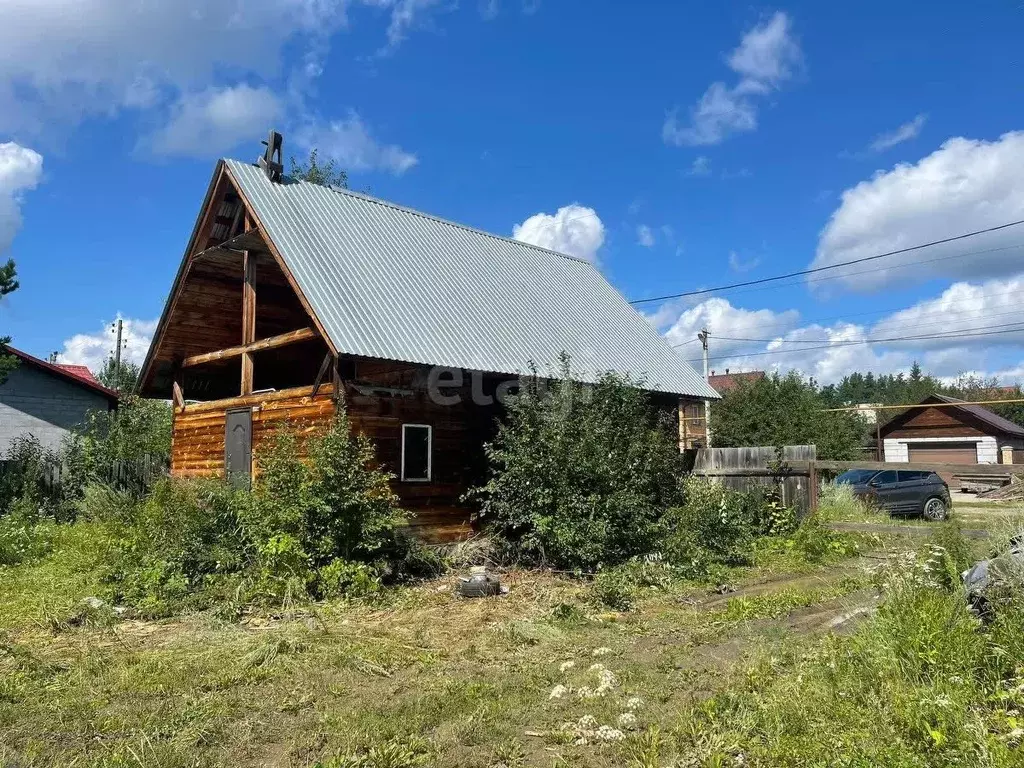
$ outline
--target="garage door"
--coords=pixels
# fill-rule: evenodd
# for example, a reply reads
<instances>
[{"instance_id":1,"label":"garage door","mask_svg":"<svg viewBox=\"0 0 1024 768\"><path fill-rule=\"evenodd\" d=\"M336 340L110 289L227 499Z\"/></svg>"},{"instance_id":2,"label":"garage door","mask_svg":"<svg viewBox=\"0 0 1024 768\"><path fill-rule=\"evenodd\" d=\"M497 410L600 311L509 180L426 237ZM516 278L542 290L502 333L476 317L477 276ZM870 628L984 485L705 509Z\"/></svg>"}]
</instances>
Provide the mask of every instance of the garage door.
<instances>
[{"instance_id":1,"label":"garage door","mask_svg":"<svg viewBox=\"0 0 1024 768\"><path fill-rule=\"evenodd\" d=\"M962 443L944 443L940 444L928 443L908 444L909 461L919 463L977 464L977 444L973 442L966 442Z\"/></svg>"}]
</instances>

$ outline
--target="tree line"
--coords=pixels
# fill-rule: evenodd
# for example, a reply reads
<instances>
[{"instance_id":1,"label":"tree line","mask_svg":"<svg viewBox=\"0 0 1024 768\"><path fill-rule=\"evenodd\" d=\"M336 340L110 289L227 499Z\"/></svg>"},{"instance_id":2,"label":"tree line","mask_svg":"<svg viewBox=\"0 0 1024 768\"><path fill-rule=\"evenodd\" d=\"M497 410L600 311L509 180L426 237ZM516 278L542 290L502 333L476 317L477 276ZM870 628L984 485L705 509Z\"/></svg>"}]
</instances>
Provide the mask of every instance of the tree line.
<instances>
[{"instance_id":1,"label":"tree line","mask_svg":"<svg viewBox=\"0 0 1024 768\"><path fill-rule=\"evenodd\" d=\"M820 459L853 460L864 457L875 445L875 425L854 412L831 412L827 410L866 403L886 405L915 404L932 394L941 394L969 401L1024 399L1020 386L1004 387L994 378L964 375L951 382L945 382L921 369L916 361L908 374L851 373L835 384L822 385L793 371L784 375L776 373L754 381L743 381L712 406L711 423L713 445L720 447L732 447L762 445L816 444ZM1024 403L1006 402L985 407L1017 424L1024 426ZM882 424L905 412L898 409L876 412Z\"/></svg>"}]
</instances>

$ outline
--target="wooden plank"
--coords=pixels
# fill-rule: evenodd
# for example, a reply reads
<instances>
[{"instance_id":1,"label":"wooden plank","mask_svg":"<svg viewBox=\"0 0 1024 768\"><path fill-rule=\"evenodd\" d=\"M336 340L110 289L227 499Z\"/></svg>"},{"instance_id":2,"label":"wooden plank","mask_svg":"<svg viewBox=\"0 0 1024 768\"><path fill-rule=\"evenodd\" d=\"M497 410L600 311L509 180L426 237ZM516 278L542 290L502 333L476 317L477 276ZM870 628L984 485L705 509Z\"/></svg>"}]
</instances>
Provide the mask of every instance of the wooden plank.
<instances>
[{"instance_id":1,"label":"wooden plank","mask_svg":"<svg viewBox=\"0 0 1024 768\"><path fill-rule=\"evenodd\" d=\"M786 462L785 466L774 472L766 467L725 468L711 469L694 469L692 474L704 477L757 477L810 476L810 462L800 461L794 462Z\"/></svg>"},{"instance_id":2,"label":"wooden plank","mask_svg":"<svg viewBox=\"0 0 1024 768\"><path fill-rule=\"evenodd\" d=\"M325 356L314 383L312 394L313 397L315 397L332 363L333 357L329 352Z\"/></svg>"},{"instance_id":3,"label":"wooden plank","mask_svg":"<svg viewBox=\"0 0 1024 768\"><path fill-rule=\"evenodd\" d=\"M315 338L318 334L313 329L307 327L250 343L185 358L183 362L183 367L192 367L206 363L213 362L280 347Z\"/></svg>"},{"instance_id":4,"label":"wooden plank","mask_svg":"<svg viewBox=\"0 0 1024 768\"><path fill-rule=\"evenodd\" d=\"M251 394L253 390L253 364L252 353L249 347L255 342L256 306L255 281L255 255L247 249L243 254L243 289L242 312L242 344L245 348L241 355L241 379L240 394L243 396Z\"/></svg>"},{"instance_id":5,"label":"wooden plank","mask_svg":"<svg viewBox=\"0 0 1024 768\"><path fill-rule=\"evenodd\" d=\"M174 407L180 410L185 410L185 405L184 396L180 385L178 381L174 381L172 387L172 395Z\"/></svg>"},{"instance_id":6,"label":"wooden plank","mask_svg":"<svg viewBox=\"0 0 1024 768\"><path fill-rule=\"evenodd\" d=\"M305 386L279 390L275 392L257 393L244 397L234 397L215 400L189 405L188 411L193 414L221 411L231 408L242 407L257 405L264 407L271 403L310 395L312 391L312 386ZM324 386L317 398L323 398L333 393L333 388Z\"/></svg>"},{"instance_id":7,"label":"wooden plank","mask_svg":"<svg viewBox=\"0 0 1024 768\"><path fill-rule=\"evenodd\" d=\"M1015 465L983 464L914 463L864 461L858 462L828 461L819 460L815 462L818 470L827 470L840 472L854 469L873 470L895 470L944 472L956 475L1008 475L1024 473L1024 467L1019 467Z\"/></svg>"}]
</instances>

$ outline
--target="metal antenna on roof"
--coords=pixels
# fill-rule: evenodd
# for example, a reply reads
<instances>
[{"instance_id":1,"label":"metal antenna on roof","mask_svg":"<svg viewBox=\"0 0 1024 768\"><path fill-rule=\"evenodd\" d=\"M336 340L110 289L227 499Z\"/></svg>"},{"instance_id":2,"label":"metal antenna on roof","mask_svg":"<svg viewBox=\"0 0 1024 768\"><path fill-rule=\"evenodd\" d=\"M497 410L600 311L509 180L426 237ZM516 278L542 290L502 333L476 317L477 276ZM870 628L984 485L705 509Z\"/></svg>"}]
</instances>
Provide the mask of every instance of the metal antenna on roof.
<instances>
[{"instance_id":1,"label":"metal antenna on roof","mask_svg":"<svg viewBox=\"0 0 1024 768\"><path fill-rule=\"evenodd\" d=\"M274 130L270 130L267 140L261 142L266 148L264 155L258 160L258 165L272 182L280 182L283 174L282 154L283 136Z\"/></svg>"}]
</instances>

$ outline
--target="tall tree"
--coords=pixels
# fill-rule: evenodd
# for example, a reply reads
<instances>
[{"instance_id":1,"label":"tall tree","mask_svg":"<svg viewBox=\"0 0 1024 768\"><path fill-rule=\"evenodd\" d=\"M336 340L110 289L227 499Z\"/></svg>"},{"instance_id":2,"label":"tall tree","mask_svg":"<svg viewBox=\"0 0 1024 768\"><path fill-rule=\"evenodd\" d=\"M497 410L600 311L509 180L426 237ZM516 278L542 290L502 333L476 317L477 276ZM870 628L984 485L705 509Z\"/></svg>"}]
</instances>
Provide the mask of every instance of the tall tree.
<instances>
[{"instance_id":1,"label":"tall tree","mask_svg":"<svg viewBox=\"0 0 1024 768\"><path fill-rule=\"evenodd\" d=\"M297 161L295 157L291 157L291 177L326 186L333 186L348 189L348 176L345 170L337 167L335 159L329 159L325 161L321 161L318 156L318 150L314 148L310 152L307 160L301 163Z\"/></svg>"},{"instance_id":2,"label":"tall tree","mask_svg":"<svg viewBox=\"0 0 1024 768\"><path fill-rule=\"evenodd\" d=\"M124 359L118 362L112 357L108 357L103 366L97 375L98 380L105 386L118 392L129 393L133 391L140 373L140 366Z\"/></svg>"},{"instance_id":3,"label":"tall tree","mask_svg":"<svg viewBox=\"0 0 1024 768\"><path fill-rule=\"evenodd\" d=\"M17 290L19 284L14 261L9 259L0 269L0 299ZM0 354L0 384L5 382L9 374L18 364L17 358L9 354ZM10 336L2 336L0 340L0 348L10 344L11 340Z\"/></svg>"},{"instance_id":4,"label":"tall tree","mask_svg":"<svg viewBox=\"0 0 1024 768\"><path fill-rule=\"evenodd\" d=\"M711 425L714 445L724 447L767 446L815 444L819 458L837 460L851 460L863 457L862 447L867 441L867 424L854 413L824 411L830 404L822 397L813 381L806 381L792 372L783 378L777 374L751 382L744 382L712 406Z\"/></svg>"}]
</instances>

